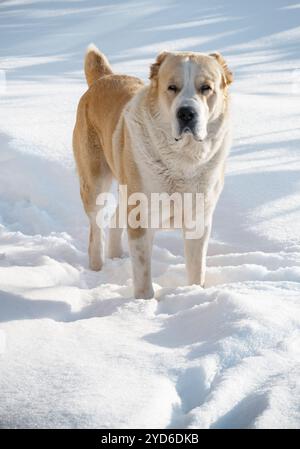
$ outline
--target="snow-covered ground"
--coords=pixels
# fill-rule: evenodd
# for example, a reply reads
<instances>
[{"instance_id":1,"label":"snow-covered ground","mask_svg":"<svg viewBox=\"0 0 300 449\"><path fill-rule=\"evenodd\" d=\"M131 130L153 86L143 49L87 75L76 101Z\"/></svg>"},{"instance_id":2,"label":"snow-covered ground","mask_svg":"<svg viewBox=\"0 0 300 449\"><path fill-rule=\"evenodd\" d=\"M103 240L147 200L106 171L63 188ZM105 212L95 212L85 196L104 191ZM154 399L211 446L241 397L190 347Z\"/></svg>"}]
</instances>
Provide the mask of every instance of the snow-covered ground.
<instances>
[{"instance_id":1,"label":"snow-covered ground","mask_svg":"<svg viewBox=\"0 0 300 449\"><path fill-rule=\"evenodd\" d=\"M0 2L0 304L0 427L123 427L197 428L300 427L300 156L300 3L281 0L247 1L229 0L193 1L167 0L122 1L76 0L9 0ZM71 137L77 103L86 86L82 70L84 49L92 40L109 56L115 69L147 78L149 64L160 49L218 50L224 53L236 77L232 88L235 139L228 165L225 188L216 212L208 260L208 289L186 285L182 244L179 233L160 233L156 238L153 256L153 267L157 298L149 301L133 300L131 290L130 259L108 260L102 273L94 273L87 269L87 223L80 201L71 148Z\"/></svg>"}]
</instances>

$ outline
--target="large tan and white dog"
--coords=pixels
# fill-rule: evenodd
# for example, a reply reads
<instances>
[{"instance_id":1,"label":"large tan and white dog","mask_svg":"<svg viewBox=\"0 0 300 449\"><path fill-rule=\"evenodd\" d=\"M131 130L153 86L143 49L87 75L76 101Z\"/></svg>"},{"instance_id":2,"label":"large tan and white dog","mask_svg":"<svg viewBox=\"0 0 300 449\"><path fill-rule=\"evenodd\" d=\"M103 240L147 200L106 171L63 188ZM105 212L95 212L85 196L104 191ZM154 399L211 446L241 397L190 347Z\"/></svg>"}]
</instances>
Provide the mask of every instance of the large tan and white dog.
<instances>
[{"instance_id":1,"label":"large tan and white dog","mask_svg":"<svg viewBox=\"0 0 300 449\"><path fill-rule=\"evenodd\" d=\"M90 221L89 258L91 270L101 270L103 263L103 232L96 222L97 210L96 198L100 193L109 191L113 177L122 185L127 185L129 195L139 191L148 196L155 192L179 193L190 192L202 192L205 199L203 237L196 239L186 239L186 230L183 226L188 283L204 285L207 247L211 229L213 212L224 182L224 169L226 157L231 143L228 87L234 78L220 53L206 54L191 52L162 52L150 68L150 85L145 85L140 79L130 76L114 74L106 58L93 44L88 49L85 60L85 73L89 88L79 102L73 138L73 145L80 181L80 192L84 207ZM154 230L142 227L134 228L129 225L127 231L133 271L134 294L136 298L150 298L154 295L151 277L151 250ZM122 253L121 241L122 229L110 229L108 257L120 257Z\"/></svg>"}]
</instances>

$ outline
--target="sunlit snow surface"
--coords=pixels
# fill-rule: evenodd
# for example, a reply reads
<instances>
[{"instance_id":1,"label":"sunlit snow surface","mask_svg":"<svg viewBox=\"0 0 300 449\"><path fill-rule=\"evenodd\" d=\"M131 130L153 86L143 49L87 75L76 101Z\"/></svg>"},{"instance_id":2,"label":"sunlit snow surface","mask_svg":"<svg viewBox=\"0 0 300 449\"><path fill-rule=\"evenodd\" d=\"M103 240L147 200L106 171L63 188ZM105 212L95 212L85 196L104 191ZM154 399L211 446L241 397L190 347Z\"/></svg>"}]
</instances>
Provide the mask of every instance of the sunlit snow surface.
<instances>
[{"instance_id":1,"label":"sunlit snow surface","mask_svg":"<svg viewBox=\"0 0 300 449\"><path fill-rule=\"evenodd\" d=\"M171 0L124 1L71 0L67 1L11 0L0 3L0 243L0 427L115 427L188 427L193 428L300 427L300 307L300 3L278 0L242 2L233 0L204 2ZM161 233L157 235L153 255L153 271L156 293L156 300L138 301L133 299L130 261L127 257L107 262L102 272L94 273L87 269L87 222L81 205L71 146L71 138L77 103L86 86L82 70L84 49L92 41L107 54L115 70L148 78L148 66L161 49L188 49L198 51L222 51L235 75L235 82L232 87L234 143L228 163L225 187L216 212L208 260L207 289L186 285L181 237L179 233Z\"/></svg>"}]
</instances>

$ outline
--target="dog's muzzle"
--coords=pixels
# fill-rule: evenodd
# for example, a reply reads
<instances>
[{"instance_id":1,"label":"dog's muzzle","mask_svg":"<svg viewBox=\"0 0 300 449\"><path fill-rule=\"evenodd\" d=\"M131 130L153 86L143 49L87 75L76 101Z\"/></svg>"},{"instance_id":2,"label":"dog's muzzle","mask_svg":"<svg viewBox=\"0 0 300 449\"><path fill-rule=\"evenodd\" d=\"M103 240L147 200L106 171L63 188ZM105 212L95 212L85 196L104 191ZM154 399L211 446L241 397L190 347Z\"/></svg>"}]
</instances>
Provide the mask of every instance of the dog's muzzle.
<instances>
[{"instance_id":1,"label":"dog's muzzle","mask_svg":"<svg viewBox=\"0 0 300 449\"><path fill-rule=\"evenodd\" d=\"M180 107L177 112L177 118L179 126L179 135L181 136L186 133L191 133L195 138L195 132L197 117L197 113L194 108L193 108L189 106L184 106L186 107ZM181 139L177 139L175 140L179 140Z\"/></svg>"}]
</instances>

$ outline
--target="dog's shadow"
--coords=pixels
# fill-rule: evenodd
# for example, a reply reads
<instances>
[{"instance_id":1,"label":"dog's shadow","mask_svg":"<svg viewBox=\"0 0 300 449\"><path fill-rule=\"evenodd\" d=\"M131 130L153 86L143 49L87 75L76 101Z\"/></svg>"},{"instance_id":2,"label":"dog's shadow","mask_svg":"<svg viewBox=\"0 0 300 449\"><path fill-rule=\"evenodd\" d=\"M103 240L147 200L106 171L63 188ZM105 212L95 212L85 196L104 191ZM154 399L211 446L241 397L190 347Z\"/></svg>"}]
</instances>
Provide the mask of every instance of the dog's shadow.
<instances>
[{"instance_id":1,"label":"dog's shadow","mask_svg":"<svg viewBox=\"0 0 300 449\"><path fill-rule=\"evenodd\" d=\"M78 311L74 311L69 304L61 300L45 300L29 299L23 296L10 293L4 291L0 291L0 323L12 321L41 319L45 318L60 322L69 322L96 317L102 317L112 315L119 307L133 299L122 296L116 292L116 296L103 301L93 301L88 304Z\"/></svg>"}]
</instances>

